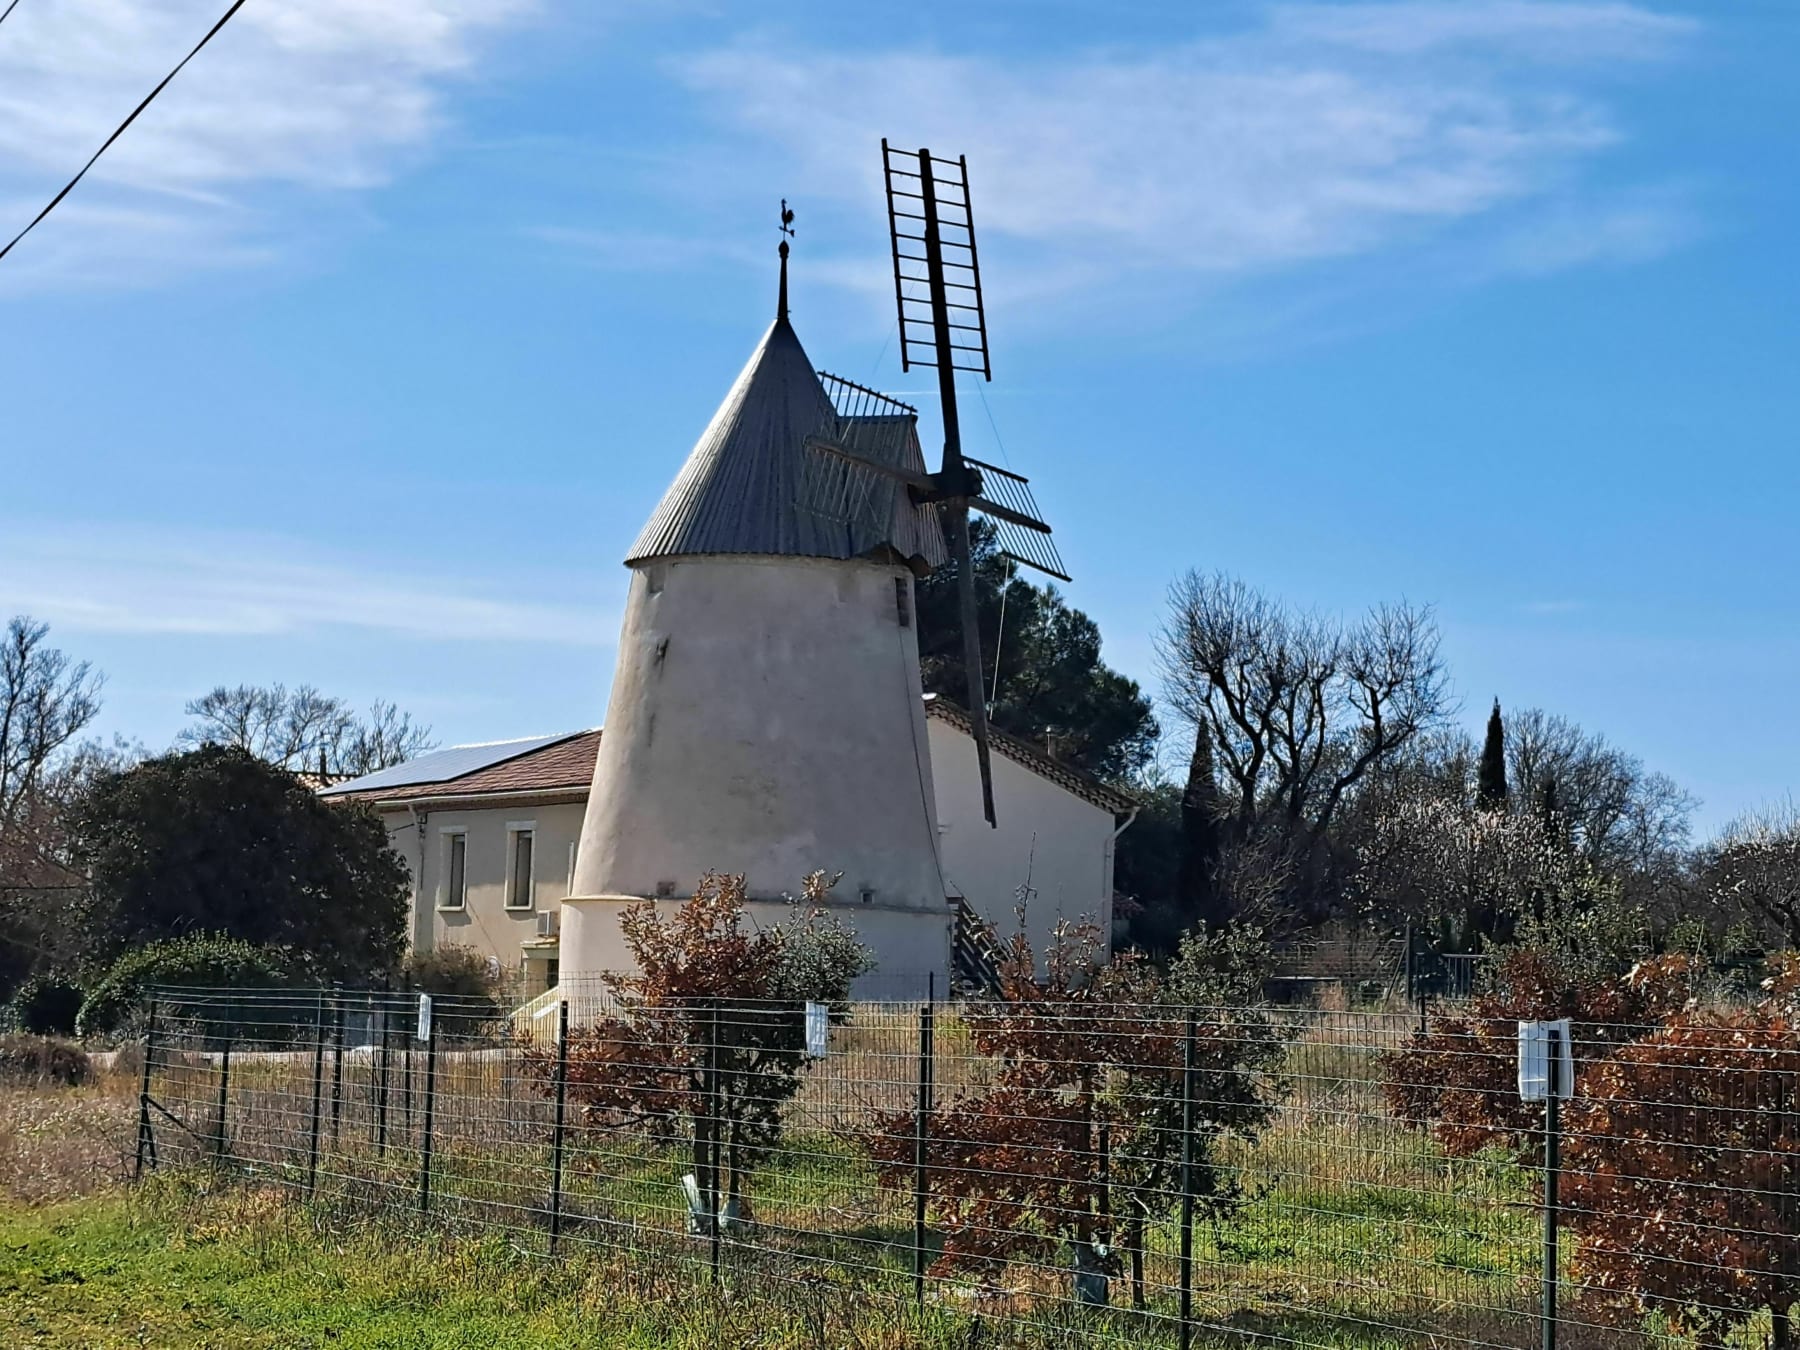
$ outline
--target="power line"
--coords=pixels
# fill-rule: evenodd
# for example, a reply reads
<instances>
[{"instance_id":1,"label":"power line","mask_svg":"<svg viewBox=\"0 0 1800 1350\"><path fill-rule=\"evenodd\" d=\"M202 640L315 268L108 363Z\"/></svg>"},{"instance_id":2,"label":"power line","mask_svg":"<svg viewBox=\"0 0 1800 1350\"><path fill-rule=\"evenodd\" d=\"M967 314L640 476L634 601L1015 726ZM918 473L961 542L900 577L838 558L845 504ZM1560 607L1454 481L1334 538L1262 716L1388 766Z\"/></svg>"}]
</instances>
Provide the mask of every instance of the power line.
<instances>
[{"instance_id":1,"label":"power line","mask_svg":"<svg viewBox=\"0 0 1800 1350\"><path fill-rule=\"evenodd\" d=\"M0 260L4 259L18 243L51 213L73 189L98 160L175 77L212 39L242 7L246 0L234 0L233 4L196 45L152 90L108 138L81 169L28 225L0 250ZM12 0L6 12L10 13L19 0Z\"/></svg>"},{"instance_id":2,"label":"power line","mask_svg":"<svg viewBox=\"0 0 1800 1350\"><path fill-rule=\"evenodd\" d=\"M10 0L3 12L0 12L0 23L3 23L20 1L18 0Z\"/></svg>"}]
</instances>

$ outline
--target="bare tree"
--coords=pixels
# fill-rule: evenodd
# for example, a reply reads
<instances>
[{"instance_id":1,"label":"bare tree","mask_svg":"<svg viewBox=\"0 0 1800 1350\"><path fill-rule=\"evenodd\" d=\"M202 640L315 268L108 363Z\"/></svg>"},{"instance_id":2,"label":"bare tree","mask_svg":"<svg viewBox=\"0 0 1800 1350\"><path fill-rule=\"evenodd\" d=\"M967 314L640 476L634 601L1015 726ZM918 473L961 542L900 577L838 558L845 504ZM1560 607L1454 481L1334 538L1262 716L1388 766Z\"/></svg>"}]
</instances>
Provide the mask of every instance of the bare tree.
<instances>
[{"instance_id":1,"label":"bare tree","mask_svg":"<svg viewBox=\"0 0 1800 1350\"><path fill-rule=\"evenodd\" d=\"M1583 856L1596 866L1613 871L1655 875L1686 847L1695 800L1664 775L1647 771L1641 760L1563 717L1528 708L1509 717L1507 750L1510 783L1522 809L1540 800L1548 784L1554 784L1556 810Z\"/></svg>"},{"instance_id":2,"label":"bare tree","mask_svg":"<svg viewBox=\"0 0 1800 1350\"><path fill-rule=\"evenodd\" d=\"M22 616L10 620L0 641L0 883L28 884L17 875L40 866L46 851L47 789L61 756L99 712L102 677L85 662L74 662L63 652L47 645L48 625Z\"/></svg>"},{"instance_id":3,"label":"bare tree","mask_svg":"<svg viewBox=\"0 0 1800 1350\"><path fill-rule=\"evenodd\" d=\"M1166 700L1190 724L1206 723L1228 791L1230 819L1236 839L1273 836L1304 856L1316 848L1349 794L1379 765L1392 759L1441 719L1447 703L1437 627L1430 611L1403 603L1378 606L1352 624L1292 611L1236 578L1190 572L1171 588L1169 613L1156 645Z\"/></svg>"},{"instance_id":4,"label":"bare tree","mask_svg":"<svg viewBox=\"0 0 1800 1350\"><path fill-rule=\"evenodd\" d=\"M336 772L360 775L401 763L435 747L429 727L416 724L392 702L377 700L372 706L367 719L356 723L353 734L341 745Z\"/></svg>"},{"instance_id":5,"label":"bare tree","mask_svg":"<svg viewBox=\"0 0 1800 1350\"><path fill-rule=\"evenodd\" d=\"M429 727L414 723L391 702L376 701L367 720L359 719L348 705L305 684L293 690L280 685L217 687L186 705L185 711L197 720L180 734L178 742L188 746L215 744L234 746L269 762L297 772L318 770L331 775L358 775L396 764L434 747Z\"/></svg>"}]
</instances>

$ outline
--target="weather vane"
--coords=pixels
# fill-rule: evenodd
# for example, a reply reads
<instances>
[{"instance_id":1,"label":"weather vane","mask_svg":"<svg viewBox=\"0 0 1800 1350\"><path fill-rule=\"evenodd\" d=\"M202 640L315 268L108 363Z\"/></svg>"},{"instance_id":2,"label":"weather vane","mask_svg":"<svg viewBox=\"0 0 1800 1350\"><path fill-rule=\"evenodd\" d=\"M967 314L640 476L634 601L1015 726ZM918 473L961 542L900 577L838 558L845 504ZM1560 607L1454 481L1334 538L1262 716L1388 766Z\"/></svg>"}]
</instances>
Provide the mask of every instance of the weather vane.
<instances>
[{"instance_id":1,"label":"weather vane","mask_svg":"<svg viewBox=\"0 0 1800 1350\"><path fill-rule=\"evenodd\" d=\"M778 319L785 321L788 314L788 290L787 265L790 249L788 241L795 233L793 226L795 215L785 199L781 199L779 228L782 238L778 248L780 263L780 276L778 300Z\"/></svg>"}]
</instances>

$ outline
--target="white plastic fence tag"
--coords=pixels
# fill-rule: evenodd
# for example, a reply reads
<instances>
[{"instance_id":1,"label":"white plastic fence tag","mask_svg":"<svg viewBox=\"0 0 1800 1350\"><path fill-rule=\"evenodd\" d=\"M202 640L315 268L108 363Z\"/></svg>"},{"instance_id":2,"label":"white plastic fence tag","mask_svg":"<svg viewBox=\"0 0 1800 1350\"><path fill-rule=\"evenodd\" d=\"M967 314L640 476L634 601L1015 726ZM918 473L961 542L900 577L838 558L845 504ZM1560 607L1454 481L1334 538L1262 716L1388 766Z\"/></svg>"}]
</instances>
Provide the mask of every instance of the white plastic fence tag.
<instances>
[{"instance_id":1,"label":"white plastic fence tag","mask_svg":"<svg viewBox=\"0 0 1800 1350\"><path fill-rule=\"evenodd\" d=\"M418 1041L427 1042L431 1039L432 1017L432 997L428 994L420 994L418 1004L418 1016L415 1036Z\"/></svg>"},{"instance_id":2,"label":"white plastic fence tag","mask_svg":"<svg viewBox=\"0 0 1800 1350\"><path fill-rule=\"evenodd\" d=\"M1519 1021L1518 1026L1518 1088L1521 1099L1527 1102L1544 1102L1550 1097L1553 1084L1558 1099L1569 1099L1572 1095L1574 1072L1570 1018L1547 1021Z\"/></svg>"},{"instance_id":3,"label":"white plastic fence tag","mask_svg":"<svg viewBox=\"0 0 1800 1350\"><path fill-rule=\"evenodd\" d=\"M828 1004L808 1001L805 1006L806 1053L809 1057L821 1059L827 1056L829 1020Z\"/></svg>"}]
</instances>

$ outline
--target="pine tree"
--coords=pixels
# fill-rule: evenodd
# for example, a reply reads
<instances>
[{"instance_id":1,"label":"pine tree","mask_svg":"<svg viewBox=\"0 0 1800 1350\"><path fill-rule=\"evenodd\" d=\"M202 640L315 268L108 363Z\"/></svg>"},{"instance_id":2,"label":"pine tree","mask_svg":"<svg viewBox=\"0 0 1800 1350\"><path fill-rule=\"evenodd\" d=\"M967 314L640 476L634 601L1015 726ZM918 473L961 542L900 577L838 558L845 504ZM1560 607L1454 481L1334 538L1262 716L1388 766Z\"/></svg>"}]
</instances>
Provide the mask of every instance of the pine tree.
<instances>
[{"instance_id":1,"label":"pine tree","mask_svg":"<svg viewBox=\"0 0 1800 1350\"><path fill-rule=\"evenodd\" d=\"M1217 929L1230 919L1219 902L1215 877L1222 839L1210 730L1204 719L1197 724L1195 743L1181 805L1181 856L1178 883L1179 909L1186 927Z\"/></svg>"},{"instance_id":2,"label":"pine tree","mask_svg":"<svg viewBox=\"0 0 1800 1350\"><path fill-rule=\"evenodd\" d=\"M1508 796L1505 754L1505 734L1499 701L1496 697L1486 728L1486 737L1479 764L1476 799L1476 806L1483 810L1498 810L1505 806Z\"/></svg>"}]
</instances>

